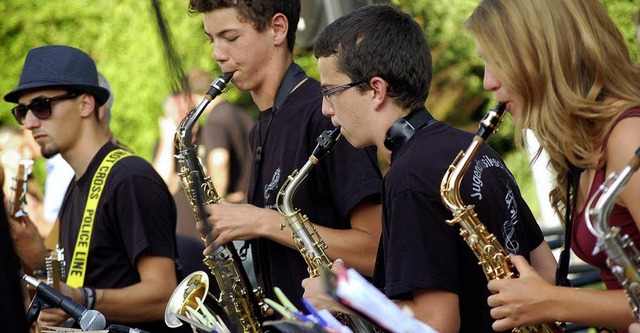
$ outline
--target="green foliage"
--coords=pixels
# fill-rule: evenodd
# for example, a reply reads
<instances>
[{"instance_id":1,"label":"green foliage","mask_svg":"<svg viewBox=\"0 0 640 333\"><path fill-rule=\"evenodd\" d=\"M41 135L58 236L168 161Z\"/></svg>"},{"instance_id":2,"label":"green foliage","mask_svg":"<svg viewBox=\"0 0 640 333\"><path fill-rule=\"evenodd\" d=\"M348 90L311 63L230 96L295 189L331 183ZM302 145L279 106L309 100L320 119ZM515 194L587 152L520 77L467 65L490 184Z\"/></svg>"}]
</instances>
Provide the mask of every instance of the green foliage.
<instances>
[{"instance_id":1,"label":"green foliage","mask_svg":"<svg viewBox=\"0 0 640 333\"><path fill-rule=\"evenodd\" d=\"M0 10L5 13L13 13L0 20L0 42L3 46L3 51L0 55L0 62L5 79L0 82L0 93L5 94L16 86L27 51L34 47L51 44L64 44L80 48L92 56L98 67L111 83L115 97L111 128L119 139L145 158L150 159L158 134L157 118L162 114L162 102L171 90L170 79L164 53L150 1L91 1L87 0L38 2L32 0L22 1L0 1ZM162 6L166 20L173 37L173 44L181 59L184 70L197 67L205 69L214 73L219 72L211 57L212 50L203 32L201 15L190 16L187 12L188 1L163 1ZM18 126L10 114L11 104L1 101L0 106L0 125ZM251 101L246 95L233 90L228 96L230 100L248 105Z\"/></svg>"},{"instance_id":2,"label":"green foliage","mask_svg":"<svg viewBox=\"0 0 640 333\"><path fill-rule=\"evenodd\" d=\"M473 41L462 27L463 22L477 5L477 0L447 0L425 1L395 0L394 3L411 14L422 27L432 52L434 71L430 96L427 102L430 110L437 118L459 126L474 125L481 117L483 113L475 114L486 107L487 102L482 86L482 64L476 54Z\"/></svg>"}]
</instances>

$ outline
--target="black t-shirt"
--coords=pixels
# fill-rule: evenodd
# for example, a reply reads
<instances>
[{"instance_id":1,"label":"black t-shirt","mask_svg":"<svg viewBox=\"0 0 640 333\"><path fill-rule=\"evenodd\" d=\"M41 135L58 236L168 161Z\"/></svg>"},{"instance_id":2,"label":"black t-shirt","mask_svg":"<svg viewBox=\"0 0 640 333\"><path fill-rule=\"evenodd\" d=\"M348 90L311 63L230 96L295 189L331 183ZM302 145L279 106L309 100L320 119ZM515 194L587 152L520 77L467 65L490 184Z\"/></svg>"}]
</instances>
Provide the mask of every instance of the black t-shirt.
<instances>
[{"instance_id":1,"label":"black t-shirt","mask_svg":"<svg viewBox=\"0 0 640 333\"><path fill-rule=\"evenodd\" d=\"M259 132L255 126L251 133L251 143L254 154L258 146L262 146L261 162L257 163L254 158L253 170L254 176L250 184L249 203L262 207L276 209L276 200L277 194L289 175L306 163L317 143L316 139L323 131L334 128L330 120L321 113L322 98L318 81L309 79L289 95L282 107L272 116L271 109L261 112L261 127ZM299 187L293 201L295 207L308 216L311 222L331 228L340 229L350 229L349 215L352 209L363 200L370 197L380 201L381 176L374 147L359 150L351 146L345 139L338 141L331 152L314 167ZM293 303L300 307L303 291L300 281L309 276L306 262L298 251L266 239L258 239L253 247L254 264L258 280L262 282L267 296L273 298L273 286L280 287ZM260 134L266 138L260 142ZM289 234L291 230L282 230Z\"/></svg>"},{"instance_id":2,"label":"black t-shirt","mask_svg":"<svg viewBox=\"0 0 640 333\"><path fill-rule=\"evenodd\" d=\"M136 260L142 255L152 255L177 259L175 231L176 212L173 200L164 182L157 174L151 165L140 157L130 156L118 161L111 169L99 201L94 220L85 277L84 285L102 289L127 287L141 281L136 266ZM65 259L69 268L93 176L105 156L117 147L111 143L106 143L95 155L83 176L70 184L60 211L60 242L66 252ZM128 326L138 328L153 332L170 332L162 320L146 323L121 323Z\"/></svg>"},{"instance_id":3,"label":"black t-shirt","mask_svg":"<svg viewBox=\"0 0 640 333\"><path fill-rule=\"evenodd\" d=\"M459 226L452 227L444 221L452 218L451 212L444 206L439 191L441 182L446 170L460 151L467 149L473 138L472 134L456 129L445 123L439 122L420 130L392 156L392 163L383 183L383 233L374 275L374 283L393 299L408 299L415 290L429 288L441 289L458 294L461 319L461 332L492 332L487 298L490 294L487 288L487 280L476 256L459 234ZM461 189L461 199L466 205L473 204L480 220L500 240L507 252L519 254L529 257L529 253L542 243L543 235L531 212L521 196L515 180L498 155L488 145L483 144L475 156L462 180Z\"/></svg>"}]
</instances>

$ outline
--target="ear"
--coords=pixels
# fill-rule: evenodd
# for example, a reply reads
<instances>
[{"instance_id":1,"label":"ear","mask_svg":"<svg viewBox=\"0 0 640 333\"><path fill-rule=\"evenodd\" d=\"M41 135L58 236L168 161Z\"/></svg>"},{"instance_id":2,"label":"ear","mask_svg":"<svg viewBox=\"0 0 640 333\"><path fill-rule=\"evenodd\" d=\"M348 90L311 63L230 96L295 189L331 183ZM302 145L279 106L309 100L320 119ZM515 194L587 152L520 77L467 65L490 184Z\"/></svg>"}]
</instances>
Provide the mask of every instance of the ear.
<instances>
[{"instance_id":1,"label":"ear","mask_svg":"<svg viewBox=\"0 0 640 333\"><path fill-rule=\"evenodd\" d=\"M284 14L280 13L276 13L273 17L271 21L271 27L273 31L274 45L278 46L284 44L286 47L287 39L287 35L289 27L289 23L287 18Z\"/></svg>"},{"instance_id":2,"label":"ear","mask_svg":"<svg viewBox=\"0 0 640 333\"><path fill-rule=\"evenodd\" d=\"M98 121L102 123L106 115L106 109L105 105L103 105L98 108Z\"/></svg>"},{"instance_id":3,"label":"ear","mask_svg":"<svg viewBox=\"0 0 640 333\"><path fill-rule=\"evenodd\" d=\"M373 91L373 105L376 110L380 109L387 101L388 97L388 93L387 92L388 86L387 82L383 79L379 77L374 77L368 82Z\"/></svg>"},{"instance_id":4,"label":"ear","mask_svg":"<svg viewBox=\"0 0 640 333\"><path fill-rule=\"evenodd\" d=\"M95 109L96 105L95 97L90 94L86 93L82 95L81 104L81 117L85 118L91 116L92 116L93 113Z\"/></svg>"}]
</instances>

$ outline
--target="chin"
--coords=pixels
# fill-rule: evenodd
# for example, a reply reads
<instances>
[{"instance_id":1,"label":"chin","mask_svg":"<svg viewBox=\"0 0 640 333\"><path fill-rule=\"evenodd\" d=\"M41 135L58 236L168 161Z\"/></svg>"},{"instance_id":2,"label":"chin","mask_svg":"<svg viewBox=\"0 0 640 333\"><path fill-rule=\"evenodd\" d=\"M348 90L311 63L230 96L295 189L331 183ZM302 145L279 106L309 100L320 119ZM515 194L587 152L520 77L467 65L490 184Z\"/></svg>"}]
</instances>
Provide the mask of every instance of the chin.
<instances>
[{"instance_id":1,"label":"chin","mask_svg":"<svg viewBox=\"0 0 640 333\"><path fill-rule=\"evenodd\" d=\"M349 144L356 148L363 148L367 146L365 145L363 145L362 142L358 141L353 138L348 136L343 132L343 135L345 139L349 142Z\"/></svg>"},{"instance_id":2,"label":"chin","mask_svg":"<svg viewBox=\"0 0 640 333\"><path fill-rule=\"evenodd\" d=\"M59 149L55 148L53 148L43 147L45 146L41 147L41 154L44 158L49 159L60 153Z\"/></svg>"}]
</instances>

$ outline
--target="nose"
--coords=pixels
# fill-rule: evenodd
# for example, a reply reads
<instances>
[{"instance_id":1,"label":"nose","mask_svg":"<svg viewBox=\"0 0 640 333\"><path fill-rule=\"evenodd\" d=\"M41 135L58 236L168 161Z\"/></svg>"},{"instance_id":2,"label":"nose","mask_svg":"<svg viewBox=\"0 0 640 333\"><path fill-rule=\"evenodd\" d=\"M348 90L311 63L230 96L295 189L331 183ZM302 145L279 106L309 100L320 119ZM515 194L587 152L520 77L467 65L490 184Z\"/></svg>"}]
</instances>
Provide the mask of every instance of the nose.
<instances>
[{"instance_id":1,"label":"nose","mask_svg":"<svg viewBox=\"0 0 640 333\"><path fill-rule=\"evenodd\" d=\"M485 90L491 91L495 91L501 87L501 81L497 78L495 76L489 66L485 66L483 82L483 86Z\"/></svg>"},{"instance_id":2,"label":"nose","mask_svg":"<svg viewBox=\"0 0 640 333\"><path fill-rule=\"evenodd\" d=\"M31 110L28 110L23 120L23 124L26 128L30 130L34 128L40 127L40 120L36 117L35 116Z\"/></svg>"},{"instance_id":3,"label":"nose","mask_svg":"<svg viewBox=\"0 0 640 333\"><path fill-rule=\"evenodd\" d=\"M330 102L328 102L323 96L322 101L322 112L324 116L331 117L335 115L335 111L333 108L333 107Z\"/></svg>"},{"instance_id":4,"label":"nose","mask_svg":"<svg viewBox=\"0 0 640 333\"><path fill-rule=\"evenodd\" d=\"M227 60L228 60L228 55L224 47L221 42L216 43L215 41L212 45L213 45L213 52L212 56L214 60L215 61L219 63L223 62Z\"/></svg>"}]
</instances>

